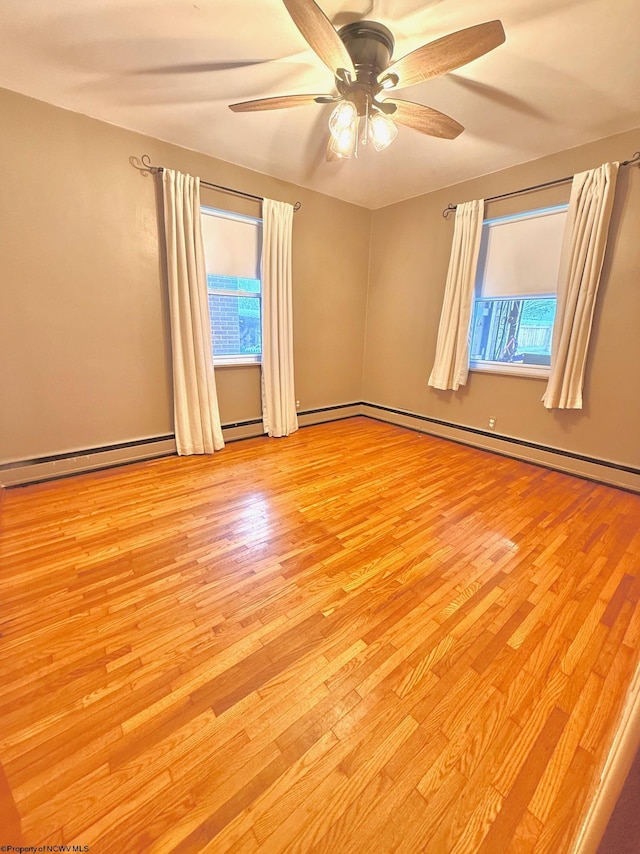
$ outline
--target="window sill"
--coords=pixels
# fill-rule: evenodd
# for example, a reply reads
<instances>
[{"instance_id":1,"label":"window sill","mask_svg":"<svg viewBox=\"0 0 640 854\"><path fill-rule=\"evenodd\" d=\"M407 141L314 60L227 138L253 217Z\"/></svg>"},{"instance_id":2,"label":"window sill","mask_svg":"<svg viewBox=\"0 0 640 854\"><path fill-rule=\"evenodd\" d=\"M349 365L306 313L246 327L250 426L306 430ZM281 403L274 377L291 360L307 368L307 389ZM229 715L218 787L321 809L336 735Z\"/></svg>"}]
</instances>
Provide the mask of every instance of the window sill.
<instances>
[{"instance_id":1,"label":"window sill","mask_svg":"<svg viewBox=\"0 0 640 854\"><path fill-rule=\"evenodd\" d=\"M548 380L550 373L550 368L546 366L534 365L526 365L514 363L490 362L470 362L470 371L512 376L534 378Z\"/></svg>"},{"instance_id":2,"label":"window sill","mask_svg":"<svg viewBox=\"0 0 640 854\"><path fill-rule=\"evenodd\" d=\"M226 367L261 366L261 356L256 356L234 357L230 356L228 357L221 357L213 359L214 368Z\"/></svg>"}]
</instances>

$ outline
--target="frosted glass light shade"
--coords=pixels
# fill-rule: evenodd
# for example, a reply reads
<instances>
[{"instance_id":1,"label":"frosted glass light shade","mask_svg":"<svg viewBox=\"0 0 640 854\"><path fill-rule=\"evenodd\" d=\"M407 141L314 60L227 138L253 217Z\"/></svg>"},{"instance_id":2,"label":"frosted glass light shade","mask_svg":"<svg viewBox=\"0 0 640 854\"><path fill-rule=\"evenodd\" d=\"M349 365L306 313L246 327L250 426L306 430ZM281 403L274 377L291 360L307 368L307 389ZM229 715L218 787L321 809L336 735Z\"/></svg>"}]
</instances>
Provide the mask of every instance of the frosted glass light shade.
<instances>
[{"instance_id":1,"label":"frosted glass light shade","mask_svg":"<svg viewBox=\"0 0 640 854\"><path fill-rule=\"evenodd\" d=\"M334 109L331 114L329 121L329 129L333 137L337 138L345 129L349 129L357 123L358 115L355 105L349 101L341 101Z\"/></svg>"},{"instance_id":2,"label":"frosted glass light shade","mask_svg":"<svg viewBox=\"0 0 640 854\"><path fill-rule=\"evenodd\" d=\"M332 132L330 149L341 158L349 158L357 156L357 128L358 124L356 115L356 120L353 125L342 128L336 133Z\"/></svg>"},{"instance_id":3,"label":"frosted glass light shade","mask_svg":"<svg viewBox=\"0 0 640 854\"><path fill-rule=\"evenodd\" d=\"M373 141L375 149L379 151L389 146L397 136L398 130L394 123L387 115L377 112L370 116L369 121L371 137Z\"/></svg>"}]
</instances>

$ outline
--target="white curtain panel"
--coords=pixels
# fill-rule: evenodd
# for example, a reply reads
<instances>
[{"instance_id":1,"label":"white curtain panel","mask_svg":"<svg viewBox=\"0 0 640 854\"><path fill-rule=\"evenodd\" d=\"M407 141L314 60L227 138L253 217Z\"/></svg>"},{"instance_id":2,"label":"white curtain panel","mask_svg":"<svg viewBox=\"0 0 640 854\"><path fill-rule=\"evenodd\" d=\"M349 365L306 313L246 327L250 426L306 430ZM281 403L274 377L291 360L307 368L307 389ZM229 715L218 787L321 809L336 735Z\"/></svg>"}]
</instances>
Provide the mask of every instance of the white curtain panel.
<instances>
[{"instance_id":1,"label":"white curtain panel","mask_svg":"<svg viewBox=\"0 0 640 854\"><path fill-rule=\"evenodd\" d=\"M545 408L581 409L583 404L583 382L593 316L605 252L619 163L613 162L574 176L559 270L557 310L553 336L550 376L546 392L542 398Z\"/></svg>"},{"instance_id":2,"label":"white curtain panel","mask_svg":"<svg viewBox=\"0 0 640 854\"><path fill-rule=\"evenodd\" d=\"M293 205L264 198L263 206L262 299L262 399L264 432L273 437L285 437L298 429L295 398L293 354L292 299L292 267L291 260L293 213Z\"/></svg>"},{"instance_id":3,"label":"white curtain panel","mask_svg":"<svg viewBox=\"0 0 640 854\"><path fill-rule=\"evenodd\" d=\"M163 176L164 223L170 305L174 396L174 416L177 450L180 455L209 454L224 447L218 407L212 357L211 331L209 318L205 262L201 228L199 179L165 168Z\"/></svg>"},{"instance_id":4,"label":"white curtain panel","mask_svg":"<svg viewBox=\"0 0 640 854\"><path fill-rule=\"evenodd\" d=\"M457 205L453 240L438 333L434 365L428 382L431 387L446 390L456 390L467 381L469 366L469 329L474 295L476 272L480 250L484 209L484 200L476 200Z\"/></svg>"}]
</instances>

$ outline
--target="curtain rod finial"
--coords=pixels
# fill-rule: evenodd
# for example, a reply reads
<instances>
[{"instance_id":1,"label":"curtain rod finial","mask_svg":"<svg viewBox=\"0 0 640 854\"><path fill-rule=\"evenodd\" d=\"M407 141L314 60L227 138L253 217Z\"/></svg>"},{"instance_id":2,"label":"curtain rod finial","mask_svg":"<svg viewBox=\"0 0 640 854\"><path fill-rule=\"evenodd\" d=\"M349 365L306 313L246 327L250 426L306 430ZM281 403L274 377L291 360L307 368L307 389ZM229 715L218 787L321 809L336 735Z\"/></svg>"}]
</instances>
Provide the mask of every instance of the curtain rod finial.
<instances>
[{"instance_id":1,"label":"curtain rod finial","mask_svg":"<svg viewBox=\"0 0 640 854\"><path fill-rule=\"evenodd\" d=\"M447 207L443 210L442 215L445 219L449 218L450 214L456 210L457 206L450 203Z\"/></svg>"}]
</instances>

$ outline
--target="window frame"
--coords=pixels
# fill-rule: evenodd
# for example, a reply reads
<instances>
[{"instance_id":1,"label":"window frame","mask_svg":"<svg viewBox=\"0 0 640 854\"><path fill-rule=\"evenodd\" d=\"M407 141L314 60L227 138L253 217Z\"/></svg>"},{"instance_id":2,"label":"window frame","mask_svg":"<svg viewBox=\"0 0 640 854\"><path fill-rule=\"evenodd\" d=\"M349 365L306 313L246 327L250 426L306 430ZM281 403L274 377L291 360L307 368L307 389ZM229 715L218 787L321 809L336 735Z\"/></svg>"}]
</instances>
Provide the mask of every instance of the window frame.
<instances>
[{"instance_id":1,"label":"window frame","mask_svg":"<svg viewBox=\"0 0 640 854\"><path fill-rule=\"evenodd\" d=\"M489 360L475 360L469 357L469 370L475 372L511 376L527 377L548 380L550 373L550 365L525 365L521 363ZM547 206L483 220L482 228L516 221L566 213L568 209L568 203L562 203L557 205ZM557 299L557 292L529 294L525 293L518 293L506 295L501 297L483 296L482 290L483 282L476 280L470 318L469 333L469 343L471 343L472 323L477 301L508 301L542 299Z\"/></svg>"},{"instance_id":2,"label":"window frame","mask_svg":"<svg viewBox=\"0 0 640 854\"><path fill-rule=\"evenodd\" d=\"M212 327L211 331L212 341L212 360L215 367L236 367L262 364L262 329L261 332L261 350L259 354L235 354L215 355L215 344ZM260 283L260 291L246 291L235 289L214 288L210 287L207 280L207 298L211 295L227 297L257 299L259 306L260 321L262 326L263 295L262 284L262 276L255 280ZM228 219L263 226L263 217L256 217L216 208L201 204L200 209L201 217L205 215ZM206 275L217 275L207 271Z\"/></svg>"}]
</instances>

